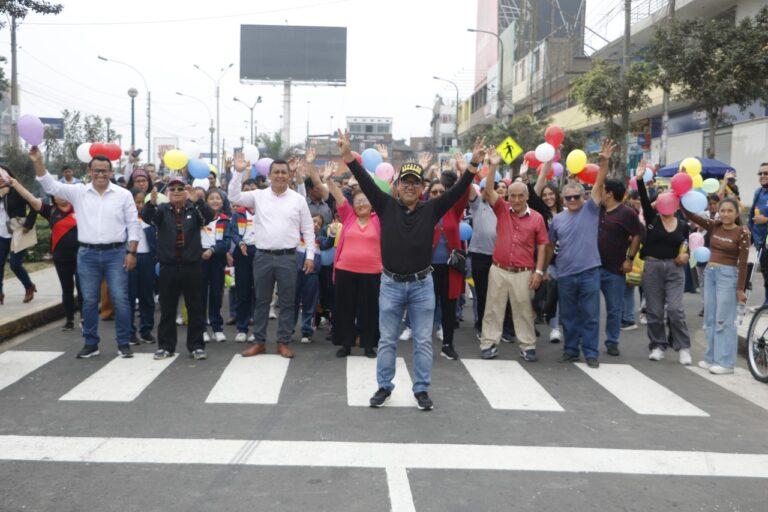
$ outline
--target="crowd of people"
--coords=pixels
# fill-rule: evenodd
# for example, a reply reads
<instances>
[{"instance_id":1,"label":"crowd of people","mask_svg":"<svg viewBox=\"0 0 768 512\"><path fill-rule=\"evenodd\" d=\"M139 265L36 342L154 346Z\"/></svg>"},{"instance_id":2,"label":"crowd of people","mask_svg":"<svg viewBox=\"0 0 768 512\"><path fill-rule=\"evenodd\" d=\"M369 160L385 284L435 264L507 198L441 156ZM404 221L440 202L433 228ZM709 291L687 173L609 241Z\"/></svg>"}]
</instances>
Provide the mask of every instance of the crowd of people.
<instances>
[{"instance_id":1,"label":"crowd of people","mask_svg":"<svg viewBox=\"0 0 768 512\"><path fill-rule=\"evenodd\" d=\"M377 358L377 389L369 404L381 408L393 391L398 341L413 340L413 392L420 409L429 410L434 335L441 343L440 355L457 361L454 334L470 298L481 359L495 359L502 342L517 342L521 360L535 363L538 325L547 325L549 342L563 344L561 362L584 360L589 367L599 367L601 299L605 302L605 355L618 357L621 333L646 323L650 361L663 360L671 345L682 365L692 364L690 335L682 302L687 279L697 278L704 290L702 312L707 349L698 365L714 374L733 373L737 348L736 319L738 304L746 302L747 262L751 243L761 250L768 230L768 163L759 166L760 190L756 190L747 228L741 225L742 207L732 172L725 176L718 194L709 194L709 212L659 212L654 205L662 184L645 179L645 161L630 180L607 179L609 162L617 146L607 139L599 151L599 170L593 186L587 188L577 180L550 180L551 161L541 165L537 176L524 162L518 172L501 173L501 155L478 138L468 161L458 152L445 170L426 157L402 165L390 184L377 183L353 151L348 133L339 131L340 161L317 166L313 147L304 158L274 159L267 177L251 177L251 164L238 153L221 173L212 172L205 186L195 188L186 173L158 175L153 165L130 161L119 180L108 157L94 156L82 183L67 166L58 180L47 171L41 151L34 147L29 152L41 188L50 198L35 197L4 167L0 177L0 305L3 301L2 276L6 259L26 290L24 302L33 300L36 289L23 265L26 250L12 251L11 240L14 230L31 231L39 214L51 223L51 255L61 284L66 330L73 330L78 309L85 343L77 358L99 355L99 320L113 314L119 357L133 357L131 345L157 342L156 360L176 354L177 326L186 322L186 349L195 360L206 359L206 343L226 341L225 324L234 326L236 342L246 343L243 358L266 353L269 319L276 319L276 352L286 358L295 357L290 342L313 343L318 326L328 326L337 357L348 357L358 346L366 357ZM703 233L711 258L690 272L689 233ZM768 271L768 256L760 251L762 271ZM471 238L461 236L465 224L472 225ZM229 315L224 310L224 293L229 288ZM154 338L156 303L161 313Z\"/></svg>"}]
</instances>

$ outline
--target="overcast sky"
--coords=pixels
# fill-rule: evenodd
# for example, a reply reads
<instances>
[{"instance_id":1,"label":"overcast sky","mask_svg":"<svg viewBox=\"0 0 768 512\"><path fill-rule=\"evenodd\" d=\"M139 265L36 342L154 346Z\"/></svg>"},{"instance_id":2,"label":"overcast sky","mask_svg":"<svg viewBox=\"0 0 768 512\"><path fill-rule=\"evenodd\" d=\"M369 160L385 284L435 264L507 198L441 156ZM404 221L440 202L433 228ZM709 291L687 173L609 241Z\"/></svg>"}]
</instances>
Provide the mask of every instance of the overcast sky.
<instances>
[{"instance_id":1,"label":"overcast sky","mask_svg":"<svg viewBox=\"0 0 768 512\"><path fill-rule=\"evenodd\" d=\"M392 116L395 138L429 135L430 112L414 108L416 104L431 106L436 93L452 98L455 93L451 86L432 80L434 74L458 81L463 98L471 93L474 69L475 37L466 31L476 20L476 0L230 0L215 2L194 2L175 0L133 0L129 2L65 0L63 12L57 16L29 16L18 32L21 113L57 118L64 107L113 118L113 128L123 135L124 146L128 143L130 131L130 104L126 89L137 87L137 146L144 147L146 93L141 78L128 68L96 59L100 55L130 63L144 73L152 94L152 136L178 136L181 142L193 139L208 141L209 116L201 102L175 95L178 91L201 98L215 116L214 85L192 65L196 63L213 75L230 63L235 63L221 82L221 134L229 148L240 143L240 136L249 137L248 110L231 99L236 96L250 103L260 94L264 102L257 107L258 132L275 132L281 128L282 86L244 85L239 82L239 25L244 24L271 24L348 26L347 87L293 87L292 141L304 140L308 118L311 134L328 133L333 115L334 127L343 126L345 116ZM1 53L10 57L8 28L0 32Z\"/></svg>"}]
</instances>

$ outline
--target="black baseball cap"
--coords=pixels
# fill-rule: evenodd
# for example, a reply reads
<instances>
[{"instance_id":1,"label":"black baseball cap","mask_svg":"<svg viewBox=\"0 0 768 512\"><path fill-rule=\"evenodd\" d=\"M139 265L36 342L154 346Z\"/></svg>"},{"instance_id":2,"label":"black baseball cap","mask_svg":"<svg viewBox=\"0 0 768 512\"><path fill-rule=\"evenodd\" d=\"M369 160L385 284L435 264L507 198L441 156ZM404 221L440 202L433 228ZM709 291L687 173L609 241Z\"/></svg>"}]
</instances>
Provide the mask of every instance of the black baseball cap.
<instances>
[{"instance_id":1,"label":"black baseball cap","mask_svg":"<svg viewBox=\"0 0 768 512\"><path fill-rule=\"evenodd\" d=\"M398 181L402 180L405 176L413 176L417 178L421 181L423 181L424 170L422 166L416 163L407 163L402 166L398 175Z\"/></svg>"}]
</instances>

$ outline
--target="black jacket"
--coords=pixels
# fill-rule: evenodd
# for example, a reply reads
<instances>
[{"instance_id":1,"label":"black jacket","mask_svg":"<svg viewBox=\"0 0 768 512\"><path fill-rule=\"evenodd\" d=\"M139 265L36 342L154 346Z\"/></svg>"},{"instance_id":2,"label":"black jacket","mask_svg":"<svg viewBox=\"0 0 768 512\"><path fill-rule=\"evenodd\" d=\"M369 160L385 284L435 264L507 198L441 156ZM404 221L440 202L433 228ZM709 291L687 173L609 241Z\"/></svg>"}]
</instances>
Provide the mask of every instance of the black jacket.
<instances>
[{"instance_id":1,"label":"black jacket","mask_svg":"<svg viewBox=\"0 0 768 512\"><path fill-rule=\"evenodd\" d=\"M182 213L182 227L184 235L184 245L181 252L181 260L177 259L176 250L176 239L177 235L175 213L172 204L166 203L156 206L149 202L142 209L141 216L144 221L155 226L157 230L157 258L159 262L165 264L194 263L199 261L202 253L201 238L200 234L202 227L210 223L214 218L214 211L201 199L196 202L186 201Z\"/></svg>"},{"instance_id":2,"label":"black jacket","mask_svg":"<svg viewBox=\"0 0 768 512\"><path fill-rule=\"evenodd\" d=\"M25 217L24 225L22 226L31 230L34 226L37 218L38 212L31 208L25 199L21 197L15 189L10 188L10 190L2 199L6 212L10 218Z\"/></svg>"}]
</instances>

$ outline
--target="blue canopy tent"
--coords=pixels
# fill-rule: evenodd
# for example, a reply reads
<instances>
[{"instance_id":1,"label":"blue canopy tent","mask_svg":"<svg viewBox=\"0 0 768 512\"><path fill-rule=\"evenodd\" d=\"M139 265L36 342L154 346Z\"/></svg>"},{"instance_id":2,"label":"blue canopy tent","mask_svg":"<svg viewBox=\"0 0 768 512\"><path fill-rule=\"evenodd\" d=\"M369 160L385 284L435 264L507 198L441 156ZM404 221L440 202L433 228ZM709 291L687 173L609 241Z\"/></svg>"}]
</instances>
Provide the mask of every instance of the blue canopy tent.
<instances>
[{"instance_id":1,"label":"blue canopy tent","mask_svg":"<svg viewBox=\"0 0 768 512\"><path fill-rule=\"evenodd\" d=\"M714 159L703 158L697 157L697 158L702 164L702 170L701 174L703 179L712 178L723 179L726 172L731 171L735 171L735 169L729 165L718 160ZM657 174L658 176L663 177L670 178L678 172L682 160L668 165L660 169Z\"/></svg>"}]
</instances>

